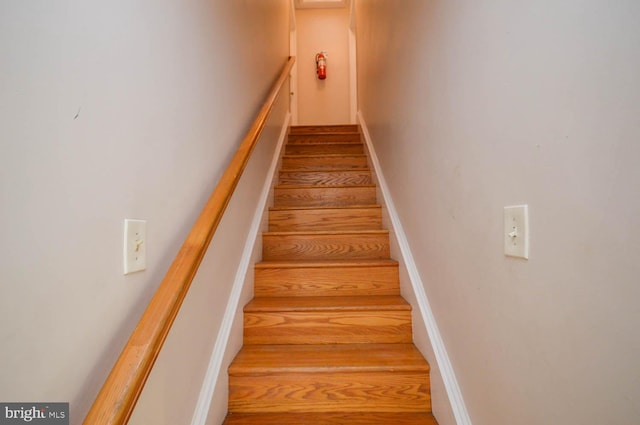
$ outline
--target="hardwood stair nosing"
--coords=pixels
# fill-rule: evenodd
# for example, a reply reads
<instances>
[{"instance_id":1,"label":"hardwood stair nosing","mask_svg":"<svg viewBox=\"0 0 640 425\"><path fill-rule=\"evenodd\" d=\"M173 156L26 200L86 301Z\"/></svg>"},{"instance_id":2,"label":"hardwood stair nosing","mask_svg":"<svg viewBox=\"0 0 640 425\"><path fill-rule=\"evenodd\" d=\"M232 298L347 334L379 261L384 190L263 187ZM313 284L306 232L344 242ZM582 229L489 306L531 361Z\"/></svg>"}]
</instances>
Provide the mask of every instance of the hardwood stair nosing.
<instances>
[{"instance_id":1,"label":"hardwood stair nosing","mask_svg":"<svg viewBox=\"0 0 640 425\"><path fill-rule=\"evenodd\" d=\"M362 158L362 157L366 158L367 156L366 154L346 153L348 154L334 153L329 153L325 154L287 154L283 155L282 159L294 158L298 159L303 158L310 158L317 159L315 158L337 157L355 157Z\"/></svg>"},{"instance_id":2,"label":"hardwood stair nosing","mask_svg":"<svg viewBox=\"0 0 640 425\"><path fill-rule=\"evenodd\" d=\"M390 372L411 371L430 372L430 367L420 352L413 343L371 343L365 344L285 345L248 344L242 347L237 357L238 361L229 366L229 375L233 376L269 373L303 373L364 372ZM286 362L281 362L282 358L286 358Z\"/></svg>"},{"instance_id":3,"label":"hardwood stair nosing","mask_svg":"<svg viewBox=\"0 0 640 425\"><path fill-rule=\"evenodd\" d=\"M310 185L275 185L275 189L288 189L286 190L293 189L318 189L322 190L327 188L326 186ZM377 186L374 184L357 184L353 185L336 185L330 186L331 189L344 188L348 189L353 188L374 188Z\"/></svg>"},{"instance_id":4,"label":"hardwood stair nosing","mask_svg":"<svg viewBox=\"0 0 640 425\"><path fill-rule=\"evenodd\" d=\"M330 132L315 132L293 133L289 133L289 136L295 136L293 137L302 136L315 136L338 135L358 135L362 134L358 131L332 131Z\"/></svg>"},{"instance_id":5,"label":"hardwood stair nosing","mask_svg":"<svg viewBox=\"0 0 640 425\"><path fill-rule=\"evenodd\" d=\"M273 385L272 375L237 376L230 380L229 391L229 412L305 412L333 412L343 410L354 412L431 412L431 404L429 374L412 371L389 374L341 373L310 375L315 379L305 385L297 374L280 375L279 384ZM304 425L322 425L317 422L311 422ZM253 394L261 394L256 397L246 397Z\"/></svg>"},{"instance_id":6,"label":"hardwood stair nosing","mask_svg":"<svg viewBox=\"0 0 640 425\"><path fill-rule=\"evenodd\" d=\"M279 172L280 174L295 173L305 174L318 173L325 173L329 174L336 173L354 173L352 174L361 173L367 173L372 171L367 166L362 168L334 168L330 170L324 169L319 168L319 169L306 168L303 170L298 170L287 168L282 168Z\"/></svg>"},{"instance_id":7,"label":"hardwood stair nosing","mask_svg":"<svg viewBox=\"0 0 640 425\"><path fill-rule=\"evenodd\" d=\"M311 236L329 236L333 235L337 236L358 235L388 235L390 230L384 229L376 229L374 230L333 230L311 231L267 231L262 233L263 236Z\"/></svg>"},{"instance_id":8,"label":"hardwood stair nosing","mask_svg":"<svg viewBox=\"0 0 640 425\"><path fill-rule=\"evenodd\" d=\"M280 260L266 261L262 261L254 265L255 268L325 268L362 267L396 267L399 265L398 261L391 259L370 259L354 260L350 259L348 260L318 260L314 261L308 260L290 260L284 261Z\"/></svg>"},{"instance_id":9,"label":"hardwood stair nosing","mask_svg":"<svg viewBox=\"0 0 640 425\"><path fill-rule=\"evenodd\" d=\"M306 131L320 129L320 132L330 132L337 131L341 129L351 129L347 131L359 131L359 127L358 124L346 123L342 123L338 124L318 125L311 124L295 125L290 125L290 132L304 132Z\"/></svg>"},{"instance_id":10,"label":"hardwood stair nosing","mask_svg":"<svg viewBox=\"0 0 640 425\"><path fill-rule=\"evenodd\" d=\"M339 154L327 153L326 155L320 154L293 154L289 153L282 156L283 162L287 161L296 160L307 160L312 161L322 159L332 159L343 158L348 157L349 159L358 160L367 159L367 155L362 153L355 153Z\"/></svg>"},{"instance_id":11,"label":"hardwood stair nosing","mask_svg":"<svg viewBox=\"0 0 640 425\"><path fill-rule=\"evenodd\" d=\"M319 206L315 207L311 206L275 206L269 207L269 211L278 211L313 210L339 210L362 209L381 209L382 206L379 204L365 204L361 205L355 205L333 206Z\"/></svg>"},{"instance_id":12,"label":"hardwood stair nosing","mask_svg":"<svg viewBox=\"0 0 640 425\"><path fill-rule=\"evenodd\" d=\"M385 311L411 311L412 307L404 298L399 295L374 295L372 296L318 296L296 297L258 297L254 298L244 307L244 311L248 313L285 312L342 312Z\"/></svg>"},{"instance_id":13,"label":"hardwood stair nosing","mask_svg":"<svg viewBox=\"0 0 640 425\"><path fill-rule=\"evenodd\" d=\"M296 171L284 173L279 173L278 178L278 184L281 186L298 186L302 184L311 184L320 187L332 187L350 185L356 185L367 184L373 181L369 170L356 171L358 172L348 172L342 171L338 172L328 171L300 172Z\"/></svg>"},{"instance_id":14,"label":"hardwood stair nosing","mask_svg":"<svg viewBox=\"0 0 640 425\"><path fill-rule=\"evenodd\" d=\"M342 412L338 411L326 413L321 412L309 413L288 412L268 413L229 413L223 425L343 425L347 424L354 425L438 425L433 415L429 412Z\"/></svg>"},{"instance_id":15,"label":"hardwood stair nosing","mask_svg":"<svg viewBox=\"0 0 640 425\"><path fill-rule=\"evenodd\" d=\"M334 145L338 146L345 145L363 145L363 142L359 140L357 141L346 140L340 141L331 140L325 141L321 141L305 142L288 140L287 145L290 146L294 145L297 146L314 146L318 145L321 146Z\"/></svg>"}]
</instances>

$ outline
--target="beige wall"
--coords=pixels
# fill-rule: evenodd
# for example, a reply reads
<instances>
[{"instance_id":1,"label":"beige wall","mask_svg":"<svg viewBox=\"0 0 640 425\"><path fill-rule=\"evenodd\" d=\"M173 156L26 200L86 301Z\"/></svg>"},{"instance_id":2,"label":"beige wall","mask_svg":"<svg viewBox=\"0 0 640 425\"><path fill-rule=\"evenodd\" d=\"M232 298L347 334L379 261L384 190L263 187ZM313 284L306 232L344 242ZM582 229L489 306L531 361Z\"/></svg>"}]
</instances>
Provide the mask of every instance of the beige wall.
<instances>
[{"instance_id":1,"label":"beige wall","mask_svg":"<svg viewBox=\"0 0 640 425\"><path fill-rule=\"evenodd\" d=\"M288 0L223 1L60 1L52 2L0 2L0 214L0 262L2 294L0 298L0 401L71 401L71 424L79 424L183 239L238 144L288 54ZM248 197L235 201L243 213L226 220L221 233L229 245L198 277L194 289L204 297L185 301L192 307L190 316L179 320L179 329L190 328L174 338L185 345L179 356L192 363L187 375L165 385L190 385L190 391L179 399L191 403L204 377L195 378L206 365L226 303L238 260L235 255L245 236L224 230L244 226L256 203ZM139 218L148 220L147 271L122 276L123 218ZM274 132L269 132L267 149L256 153L264 160L273 148ZM191 417L188 412L175 423L188 423ZM254 174L260 188L264 177Z\"/></svg>"},{"instance_id":2,"label":"beige wall","mask_svg":"<svg viewBox=\"0 0 640 425\"><path fill-rule=\"evenodd\" d=\"M339 8L337 9L302 9L296 11L298 88L297 92L298 104L298 124L302 125L317 124L344 124L350 122L349 59L349 8ZM315 55L322 50L328 52L327 67L327 80L318 80L316 74Z\"/></svg>"},{"instance_id":3,"label":"beige wall","mask_svg":"<svg viewBox=\"0 0 640 425\"><path fill-rule=\"evenodd\" d=\"M359 105L369 129L474 425L602 424L631 425L640 422L640 354L639 309L640 197L636 194L640 183L640 126L640 28L637 24L640 3L631 1L499 2L404 0L357 1ZM531 226L531 253L529 262L503 256L502 227L503 206L529 203Z\"/></svg>"}]
</instances>

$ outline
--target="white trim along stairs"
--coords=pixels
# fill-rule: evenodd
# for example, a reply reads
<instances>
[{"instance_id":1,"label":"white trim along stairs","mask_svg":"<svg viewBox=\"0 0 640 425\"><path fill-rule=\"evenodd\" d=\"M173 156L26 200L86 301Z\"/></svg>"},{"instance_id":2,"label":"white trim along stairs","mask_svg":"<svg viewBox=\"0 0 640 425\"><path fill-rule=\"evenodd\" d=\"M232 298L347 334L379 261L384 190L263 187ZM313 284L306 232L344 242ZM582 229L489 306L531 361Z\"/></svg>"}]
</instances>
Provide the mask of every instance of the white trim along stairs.
<instances>
[{"instance_id":1,"label":"white trim along stairs","mask_svg":"<svg viewBox=\"0 0 640 425\"><path fill-rule=\"evenodd\" d=\"M377 158L370 135L360 111L358 118L365 144L382 197L379 201L387 211L394 235L402 257L400 264L405 266L417 304L413 306L417 310L425 326L455 419L457 425L472 425L465 405L449 358L438 328L407 240ZM203 425L207 423L217 382L220 377L230 336L239 307L240 299L249 269L252 257L267 209L267 203L276 175L277 168L289 129L290 115L287 115L281 131L276 150L265 183L255 210L254 216L234 282L216 342L212 352L208 368L202 384L200 395L190 425Z\"/></svg>"},{"instance_id":2,"label":"white trim along stairs","mask_svg":"<svg viewBox=\"0 0 640 425\"><path fill-rule=\"evenodd\" d=\"M291 114L287 112L278 140L274 156L270 165L260 197L257 203L250 229L247 236L241 260L238 267L226 309L203 382L192 420L190 425L205 425L211 406L211 402L214 395L215 387L219 377L235 316L239 306L240 298L249 268L253 266L251 262L251 257L259 235L267 208L267 202L272 189L281 153L287 136L287 132L290 124Z\"/></svg>"},{"instance_id":3,"label":"white trim along stairs","mask_svg":"<svg viewBox=\"0 0 640 425\"><path fill-rule=\"evenodd\" d=\"M436 362L441 374L449 400L457 425L472 425L467 409L465 404L453 369L427 296L424 290L424 286L416 265L407 239L398 215L390 192L379 163L368 128L360 111L358 115L358 123L361 128L369 156L373 167L373 171L377 177L382 196L381 202L387 210L393 229L392 238L394 234L400 248L403 261L408 273L422 319L427 329L428 335L436 358Z\"/></svg>"}]
</instances>

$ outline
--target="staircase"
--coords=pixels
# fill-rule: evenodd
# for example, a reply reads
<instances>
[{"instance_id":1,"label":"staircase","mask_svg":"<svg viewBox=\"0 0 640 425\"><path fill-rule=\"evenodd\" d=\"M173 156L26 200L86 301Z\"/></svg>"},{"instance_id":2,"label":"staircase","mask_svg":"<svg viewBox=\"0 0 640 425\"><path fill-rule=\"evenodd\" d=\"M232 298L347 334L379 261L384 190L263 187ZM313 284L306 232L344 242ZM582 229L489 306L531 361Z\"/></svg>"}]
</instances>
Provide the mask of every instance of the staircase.
<instances>
[{"instance_id":1,"label":"staircase","mask_svg":"<svg viewBox=\"0 0 640 425\"><path fill-rule=\"evenodd\" d=\"M269 211L269 231L263 234L263 261L255 266L255 298L244 308L244 345L229 368L229 413L223 425L362 425L366 424L397 425L438 425L430 412L429 366L412 342L411 306L399 295L398 263L390 259L388 230L382 229L381 212L357 126L300 126L291 128L275 193L274 207Z\"/></svg>"}]
</instances>

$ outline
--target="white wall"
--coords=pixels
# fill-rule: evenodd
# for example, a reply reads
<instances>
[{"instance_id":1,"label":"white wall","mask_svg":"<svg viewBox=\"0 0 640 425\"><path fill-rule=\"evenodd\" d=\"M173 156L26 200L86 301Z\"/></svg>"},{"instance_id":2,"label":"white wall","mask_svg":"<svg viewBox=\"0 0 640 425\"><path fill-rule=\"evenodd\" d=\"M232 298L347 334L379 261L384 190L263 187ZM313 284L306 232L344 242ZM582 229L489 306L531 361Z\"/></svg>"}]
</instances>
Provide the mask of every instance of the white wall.
<instances>
[{"instance_id":1,"label":"white wall","mask_svg":"<svg viewBox=\"0 0 640 425\"><path fill-rule=\"evenodd\" d=\"M288 56L288 2L284 0L226 1L68 1L0 2L0 199L2 295L0 299L0 401L70 401L72 424L80 423L120 351L187 232L256 113L266 93ZM236 265L226 256L220 269L210 265L197 281L215 286L216 298L195 303L206 326L194 334L194 361L199 361L215 339L215 328L222 315ZM148 257L146 272L122 276L122 219L139 218L148 220ZM243 239L223 232L225 238ZM223 225L235 226L234 219Z\"/></svg>"},{"instance_id":2,"label":"white wall","mask_svg":"<svg viewBox=\"0 0 640 425\"><path fill-rule=\"evenodd\" d=\"M640 28L637 24L640 3L632 1L505 1L406 1L372 0L357 2L359 104L373 140L474 425L602 424L631 425L640 422L640 356L639 309L640 198L637 193L640 182L640 125ZM503 206L529 203L531 224L531 256L529 262L505 257L502 252L502 220Z\"/></svg>"},{"instance_id":3,"label":"white wall","mask_svg":"<svg viewBox=\"0 0 640 425\"><path fill-rule=\"evenodd\" d=\"M175 322L141 395L130 421L129 425L164 424L169 425L191 423L197 400L209 394L208 388L214 388L214 394L208 401L202 398L201 402L210 403L209 424L221 424L228 411L228 367L242 345L243 306L253 297L253 265L261 259L261 238L248 234L255 214L262 215L263 231L267 230L267 209L257 204L265 183L273 174L267 175L279 141L279 135L286 130L285 123L288 112L288 85L285 84L268 120L265 128L230 202ZM211 358L216 356L224 357L215 382L207 382L205 377ZM231 295L237 272L245 273L239 302ZM247 269L238 264L246 242L250 250L253 246L253 257ZM223 313L235 319L228 340L224 339L223 327L224 323ZM192 423L202 423L207 415L200 412ZM224 356L215 351L214 344L224 344ZM230 303L235 310L235 316L227 311ZM219 340L219 332L223 339Z\"/></svg>"},{"instance_id":4,"label":"white wall","mask_svg":"<svg viewBox=\"0 0 640 425\"><path fill-rule=\"evenodd\" d=\"M349 8L336 8L334 9L301 9L296 11L297 53L297 72L298 124L303 125L338 124L345 124L351 122L350 111L350 101L349 78L350 67L349 44ZM323 80L318 80L316 73L315 55L321 51L328 52L327 65L327 78Z\"/></svg>"}]
</instances>

